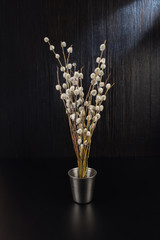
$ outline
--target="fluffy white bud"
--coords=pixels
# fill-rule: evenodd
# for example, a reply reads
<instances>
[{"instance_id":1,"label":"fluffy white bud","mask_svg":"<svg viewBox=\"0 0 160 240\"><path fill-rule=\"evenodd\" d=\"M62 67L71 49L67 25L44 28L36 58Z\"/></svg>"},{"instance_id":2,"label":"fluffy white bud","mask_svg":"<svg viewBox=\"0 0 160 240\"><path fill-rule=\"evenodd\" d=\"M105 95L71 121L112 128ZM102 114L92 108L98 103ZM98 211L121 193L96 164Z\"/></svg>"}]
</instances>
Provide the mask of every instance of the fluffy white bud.
<instances>
[{"instance_id":1,"label":"fluffy white bud","mask_svg":"<svg viewBox=\"0 0 160 240\"><path fill-rule=\"evenodd\" d=\"M99 85L100 87L104 87L104 82L100 82Z\"/></svg>"},{"instance_id":2,"label":"fluffy white bud","mask_svg":"<svg viewBox=\"0 0 160 240\"><path fill-rule=\"evenodd\" d=\"M95 109L97 111L99 111L99 106L96 106Z\"/></svg>"},{"instance_id":3,"label":"fluffy white bud","mask_svg":"<svg viewBox=\"0 0 160 240\"><path fill-rule=\"evenodd\" d=\"M97 83L98 82L94 79L92 79L91 82L92 86L93 84L96 85Z\"/></svg>"},{"instance_id":4,"label":"fluffy white bud","mask_svg":"<svg viewBox=\"0 0 160 240\"><path fill-rule=\"evenodd\" d=\"M67 84L65 83L64 82L62 86L65 90L67 88Z\"/></svg>"},{"instance_id":5,"label":"fluffy white bud","mask_svg":"<svg viewBox=\"0 0 160 240\"><path fill-rule=\"evenodd\" d=\"M81 128L77 130L77 133L81 135L82 133L82 129Z\"/></svg>"},{"instance_id":6,"label":"fluffy white bud","mask_svg":"<svg viewBox=\"0 0 160 240\"><path fill-rule=\"evenodd\" d=\"M97 120L97 116L94 116L93 118L93 122L96 122Z\"/></svg>"},{"instance_id":7,"label":"fluffy white bud","mask_svg":"<svg viewBox=\"0 0 160 240\"><path fill-rule=\"evenodd\" d=\"M100 70L99 75L101 76L105 75L104 74L103 70Z\"/></svg>"},{"instance_id":8,"label":"fluffy white bud","mask_svg":"<svg viewBox=\"0 0 160 240\"><path fill-rule=\"evenodd\" d=\"M84 110L84 107L81 106L79 109L80 112Z\"/></svg>"},{"instance_id":9,"label":"fluffy white bud","mask_svg":"<svg viewBox=\"0 0 160 240\"><path fill-rule=\"evenodd\" d=\"M87 121L90 121L92 118L91 114L90 116L89 114L86 118Z\"/></svg>"},{"instance_id":10,"label":"fluffy white bud","mask_svg":"<svg viewBox=\"0 0 160 240\"><path fill-rule=\"evenodd\" d=\"M81 99L78 99L77 102L77 106L78 108L81 104Z\"/></svg>"},{"instance_id":11,"label":"fluffy white bud","mask_svg":"<svg viewBox=\"0 0 160 240\"><path fill-rule=\"evenodd\" d=\"M79 78L79 72L75 71L74 76L77 78Z\"/></svg>"},{"instance_id":12,"label":"fluffy white bud","mask_svg":"<svg viewBox=\"0 0 160 240\"><path fill-rule=\"evenodd\" d=\"M99 63L100 61L100 57L97 57L96 62Z\"/></svg>"},{"instance_id":13,"label":"fluffy white bud","mask_svg":"<svg viewBox=\"0 0 160 240\"><path fill-rule=\"evenodd\" d=\"M100 81L101 79L98 75L96 78L96 81Z\"/></svg>"},{"instance_id":14,"label":"fluffy white bud","mask_svg":"<svg viewBox=\"0 0 160 240\"><path fill-rule=\"evenodd\" d=\"M65 71L65 67L63 66L59 69L63 72Z\"/></svg>"},{"instance_id":15,"label":"fluffy white bud","mask_svg":"<svg viewBox=\"0 0 160 240\"><path fill-rule=\"evenodd\" d=\"M77 96L79 93L79 89L76 89L74 92L75 95Z\"/></svg>"},{"instance_id":16,"label":"fluffy white bud","mask_svg":"<svg viewBox=\"0 0 160 240\"><path fill-rule=\"evenodd\" d=\"M88 141L86 139L84 142L84 145L87 145L88 143Z\"/></svg>"},{"instance_id":17,"label":"fluffy white bud","mask_svg":"<svg viewBox=\"0 0 160 240\"><path fill-rule=\"evenodd\" d=\"M59 54L55 54L55 58L58 59L60 58L60 55Z\"/></svg>"},{"instance_id":18,"label":"fluffy white bud","mask_svg":"<svg viewBox=\"0 0 160 240\"><path fill-rule=\"evenodd\" d=\"M111 84L109 83L106 84L106 88L108 91L111 87Z\"/></svg>"},{"instance_id":19,"label":"fluffy white bud","mask_svg":"<svg viewBox=\"0 0 160 240\"><path fill-rule=\"evenodd\" d=\"M96 96L97 92L98 91L94 89L94 91L93 89L90 93L90 95L95 96Z\"/></svg>"},{"instance_id":20,"label":"fluffy white bud","mask_svg":"<svg viewBox=\"0 0 160 240\"><path fill-rule=\"evenodd\" d=\"M55 48L53 45L50 45L50 49L52 52Z\"/></svg>"},{"instance_id":21,"label":"fluffy white bud","mask_svg":"<svg viewBox=\"0 0 160 240\"><path fill-rule=\"evenodd\" d=\"M64 41L62 42L61 43L61 47L66 47L66 42Z\"/></svg>"},{"instance_id":22,"label":"fluffy white bud","mask_svg":"<svg viewBox=\"0 0 160 240\"><path fill-rule=\"evenodd\" d=\"M74 121L75 119L75 113L74 113L70 115L71 120Z\"/></svg>"},{"instance_id":23,"label":"fluffy white bud","mask_svg":"<svg viewBox=\"0 0 160 240\"><path fill-rule=\"evenodd\" d=\"M72 67L72 64L68 64L67 67L69 69L73 68Z\"/></svg>"},{"instance_id":24,"label":"fluffy white bud","mask_svg":"<svg viewBox=\"0 0 160 240\"><path fill-rule=\"evenodd\" d=\"M102 111L103 111L104 107L103 105L100 105L99 110Z\"/></svg>"},{"instance_id":25,"label":"fluffy white bud","mask_svg":"<svg viewBox=\"0 0 160 240\"><path fill-rule=\"evenodd\" d=\"M69 97L71 94L71 93L70 89L68 89L67 88L66 93Z\"/></svg>"},{"instance_id":26,"label":"fluffy white bud","mask_svg":"<svg viewBox=\"0 0 160 240\"><path fill-rule=\"evenodd\" d=\"M66 76L66 80L70 80L71 77L69 73L67 73Z\"/></svg>"},{"instance_id":27,"label":"fluffy white bud","mask_svg":"<svg viewBox=\"0 0 160 240\"><path fill-rule=\"evenodd\" d=\"M72 53L73 52L73 48L71 47L70 46L67 50L68 53Z\"/></svg>"},{"instance_id":28,"label":"fluffy white bud","mask_svg":"<svg viewBox=\"0 0 160 240\"><path fill-rule=\"evenodd\" d=\"M72 86L70 88L71 92L73 92L75 88L76 87Z\"/></svg>"},{"instance_id":29,"label":"fluffy white bud","mask_svg":"<svg viewBox=\"0 0 160 240\"><path fill-rule=\"evenodd\" d=\"M102 58L101 61L101 63L105 64L105 60L106 62L105 58Z\"/></svg>"},{"instance_id":30,"label":"fluffy white bud","mask_svg":"<svg viewBox=\"0 0 160 240\"><path fill-rule=\"evenodd\" d=\"M74 81L75 77L72 77L70 79L72 83Z\"/></svg>"},{"instance_id":31,"label":"fluffy white bud","mask_svg":"<svg viewBox=\"0 0 160 240\"><path fill-rule=\"evenodd\" d=\"M105 49L105 44L101 44L100 47L100 51L104 51Z\"/></svg>"},{"instance_id":32,"label":"fluffy white bud","mask_svg":"<svg viewBox=\"0 0 160 240\"><path fill-rule=\"evenodd\" d=\"M106 96L104 95L102 95L101 100L104 101L106 100Z\"/></svg>"},{"instance_id":33,"label":"fluffy white bud","mask_svg":"<svg viewBox=\"0 0 160 240\"><path fill-rule=\"evenodd\" d=\"M83 91L83 87L79 87L79 91L82 92Z\"/></svg>"},{"instance_id":34,"label":"fluffy white bud","mask_svg":"<svg viewBox=\"0 0 160 240\"><path fill-rule=\"evenodd\" d=\"M81 118L77 118L76 120L76 124L80 124L81 120Z\"/></svg>"},{"instance_id":35,"label":"fluffy white bud","mask_svg":"<svg viewBox=\"0 0 160 240\"><path fill-rule=\"evenodd\" d=\"M83 79L83 73L79 73L79 78Z\"/></svg>"},{"instance_id":36,"label":"fluffy white bud","mask_svg":"<svg viewBox=\"0 0 160 240\"><path fill-rule=\"evenodd\" d=\"M87 132L87 128L86 127L83 131L85 134Z\"/></svg>"},{"instance_id":37,"label":"fluffy white bud","mask_svg":"<svg viewBox=\"0 0 160 240\"><path fill-rule=\"evenodd\" d=\"M86 135L89 137L90 135L91 137L91 135L90 131L87 131Z\"/></svg>"},{"instance_id":38,"label":"fluffy white bud","mask_svg":"<svg viewBox=\"0 0 160 240\"><path fill-rule=\"evenodd\" d=\"M101 66L102 69L105 69L106 67L105 63L104 65L103 63Z\"/></svg>"},{"instance_id":39,"label":"fluffy white bud","mask_svg":"<svg viewBox=\"0 0 160 240\"><path fill-rule=\"evenodd\" d=\"M45 37L44 40L44 42L47 42L45 43L49 42L49 38L47 37Z\"/></svg>"},{"instance_id":40,"label":"fluffy white bud","mask_svg":"<svg viewBox=\"0 0 160 240\"><path fill-rule=\"evenodd\" d=\"M100 68L98 66L95 70L95 74L96 72L98 74L100 70Z\"/></svg>"},{"instance_id":41,"label":"fluffy white bud","mask_svg":"<svg viewBox=\"0 0 160 240\"><path fill-rule=\"evenodd\" d=\"M96 102L99 103L97 102L101 101L101 97L102 96L98 95L96 97Z\"/></svg>"},{"instance_id":42,"label":"fluffy white bud","mask_svg":"<svg viewBox=\"0 0 160 240\"><path fill-rule=\"evenodd\" d=\"M101 115L98 113L97 112L96 116L98 120L100 119Z\"/></svg>"},{"instance_id":43,"label":"fluffy white bud","mask_svg":"<svg viewBox=\"0 0 160 240\"><path fill-rule=\"evenodd\" d=\"M84 92L80 91L80 97L84 98L82 97L84 97Z\"/></svg>"},{"instance_id":44,"label":"fluffy white bud","mask_svg":"<svg viewBox=\"0 0 160 240\"><path fill-rule=\"evenodd\" d=\"M95 73L91 73L91 76L90 74L91 79L94 79L95 77Z\"/></svg>"},{"instance_id":45,"label":"fluffy white bud","mask_svg":"<svg viewBox=\"0 0 160 240\"><path fill-rule=\"evenodd\" d=\"M60 85L56 85L56 89L57 91L61 90L61 86Z\"/></svg>"},{"instance_id":46,"label":"fluffy white bud","mask_svg":"<svg viewBox=\"0 0 160 240\"><path fill-rule=\"evenodd\" d=\"M103 92L103 88L99 88L98 91L101 95Z\"/></svg>"},{"instance_id":47,"label":"fluffy white bud","mask_svg":"<svg viewBox=\"0 0 160 240\"><path fill-rule=\"evenodd\" d=\"M90 112L92 115L93 117L95 115L95 111L92 109L91 108Z\"/></svg>"},{"instance_id":48,"label":"fluffy white bud","mask_svg":"<svg viewBox=\"0 0 160 240\"><path fill-rule=\"evenodd\" d=\"M88 106L89 105L88 101L85 101L84 104L84 106Z\"/></svg>"},{"instance_id":49,"label":"fluffy white bud","mask_svg":"<svg viewBox=\"0 0 160 240\"><path fill-rule=\"evenodd\" d=\"M75 87L78 83L78 82L75 78L73 81L73 85L75 85Z\"/></svg>"},{"instance_id":50,"label":"fluffy white bud","mask_svg":"<svg viewBox=\"0 0 160 240\"><path fill-rule=\"evenodd\" d=\"M80 137L77 142L78 142L78 145L80 145L82 141Z\"/></svg>"},{"instance_id":51,"label":"fluffy white bud","mask_svg":"<svg viewBox=\"0 0 160 240\"><path fill-rule=\"evenodd\" d=\"M64 72L63 75L63 76L66 80L66 74L68 73Z\"/></svg>"},{"instance_id":52,"label":"fluffy white bud","mask_svg":"<svg viewBox=\"0 0 160 240\"><path fill-rule=\"evenodd\" d=\"M61 99L63 100L67 98L67 95L64 93L61 94Z\"/></svg>"}]
</instances>

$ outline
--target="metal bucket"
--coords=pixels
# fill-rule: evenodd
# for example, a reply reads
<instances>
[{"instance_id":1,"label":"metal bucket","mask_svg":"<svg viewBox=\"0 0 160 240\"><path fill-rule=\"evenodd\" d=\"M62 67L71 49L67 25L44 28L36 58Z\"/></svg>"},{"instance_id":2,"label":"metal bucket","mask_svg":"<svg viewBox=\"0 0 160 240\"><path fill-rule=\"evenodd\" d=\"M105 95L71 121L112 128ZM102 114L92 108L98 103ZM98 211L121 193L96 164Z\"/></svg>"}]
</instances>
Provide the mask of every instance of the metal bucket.
<instances>
[{"instance_id":1,"label":"metal bucket","mask_svg":"<svg viewBox=\"0 0 160 240\"><path fill-rule=\"evenodd\" d=\"M70 176L70 181L72 194L73 200L77 203L81 204L85 204L90 202L92 201L94 188L95 182L95 178L97 174L97 172L96 170L92 168L88 168L87 173L87 177L85 178L79 178L78 175L78 168L73 168L68 171L69 178Z\"/></svg>"}]
</instances>

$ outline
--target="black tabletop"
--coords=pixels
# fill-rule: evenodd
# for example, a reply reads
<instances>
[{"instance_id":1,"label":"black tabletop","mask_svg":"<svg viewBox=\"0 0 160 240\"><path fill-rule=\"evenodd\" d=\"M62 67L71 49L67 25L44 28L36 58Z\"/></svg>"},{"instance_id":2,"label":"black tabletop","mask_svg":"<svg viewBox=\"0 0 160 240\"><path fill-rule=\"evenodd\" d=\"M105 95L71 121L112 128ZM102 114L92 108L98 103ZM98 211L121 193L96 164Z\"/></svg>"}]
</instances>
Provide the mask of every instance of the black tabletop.
<instances>
[{"instance_id":1,"label":"black tabletop","mask_svg":"<svg viewBox=\"0 0 160 240\"><path fill-rule=\"evenodd\" d=\"M123 176L118 183L118 178L114 181L112 172L107 178L102 172L98 172L93 201L89 204L83 205L79 205L73 202L72 199L68 175L66 169L59 169L55 172L50 161L21 161L9 160L1 161L0 168L0 240L39 240L43 239L48 240L73 239L77 240L82 239L103 239L160 239L160 206L159 208L160 192L157 184L154 180L150 182L146 183L141 179L132 182L122 181Z\"/></svg>"}]
</instances>

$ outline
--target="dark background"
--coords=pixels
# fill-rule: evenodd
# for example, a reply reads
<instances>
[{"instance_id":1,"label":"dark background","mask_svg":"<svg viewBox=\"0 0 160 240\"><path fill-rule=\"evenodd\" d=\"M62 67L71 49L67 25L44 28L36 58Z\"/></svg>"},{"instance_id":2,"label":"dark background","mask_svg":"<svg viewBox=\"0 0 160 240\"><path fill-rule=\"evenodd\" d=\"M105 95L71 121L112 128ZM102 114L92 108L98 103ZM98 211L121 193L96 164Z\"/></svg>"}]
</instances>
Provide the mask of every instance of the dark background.
<instances>
[{"instance_id":1,"label":"dark background","mask_svg":"<svg viewBox=\"0 0 160 240\"><path fill-rule=\"evenodd\" d=\"M0 218L2 229L0 229L1 239L55 239L65 239L60 229L63 224L64 235L79 239L73 235L81 231L80 237L87 234L94 239L134 239L138 234L141 238L148 235L152 239L159 239L160 231L158 220L160 195L159 187L160 127L160 6L159 0L88 0L84 1L76 0L42 0L36 1L16 0L12 1L0 0L0 7L0 99L0 157L1 161L0 168L1 213ZM106 76L111 72L111 82L117 82L108 95L104 111L94 134L93 138L89 165L97 169L98 171L94 202L90 205L81 207L72 203L68 180L67 171L76 165L76 160L70 136L68 124L63 105L55 88L56 82L56 61L43 40L46 35L60 52L60 41L64 40L69 45L73 44L72 60L77 62L79 68L84 65L84 86L86 92L90 81L89 76L96 65L95 60L99 53L99 46L106 38L107 46L105 54L108 62ZM70 229L76 229L72 234Z\"/></svg>"}]
</instances>

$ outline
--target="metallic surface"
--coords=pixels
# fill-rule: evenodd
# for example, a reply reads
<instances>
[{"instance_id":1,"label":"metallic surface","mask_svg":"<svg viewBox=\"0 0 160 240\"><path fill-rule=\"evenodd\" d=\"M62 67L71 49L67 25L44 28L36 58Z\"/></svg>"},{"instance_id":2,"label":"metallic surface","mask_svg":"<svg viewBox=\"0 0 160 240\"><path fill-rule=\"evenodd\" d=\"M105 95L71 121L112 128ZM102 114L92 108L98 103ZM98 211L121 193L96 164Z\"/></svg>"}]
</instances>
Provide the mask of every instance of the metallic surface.
<instances>
[{"instance_id":1,"label":"metallic surface","mask_svg":"<svg viewBox=\"0 0 160 240\"><path fill-rule=\"evenodd\" d=\"M97 172L96 170L92 168L88 168L87 175L87 177L85 178L79 178L78 175L78 168L73 168L67 172L70 178L71 189L72 193L73 199L76 203L83 204L88 203L92 201L94 188L95 182L95 178L97 174Z\"/></svg>"}]
</instances>

